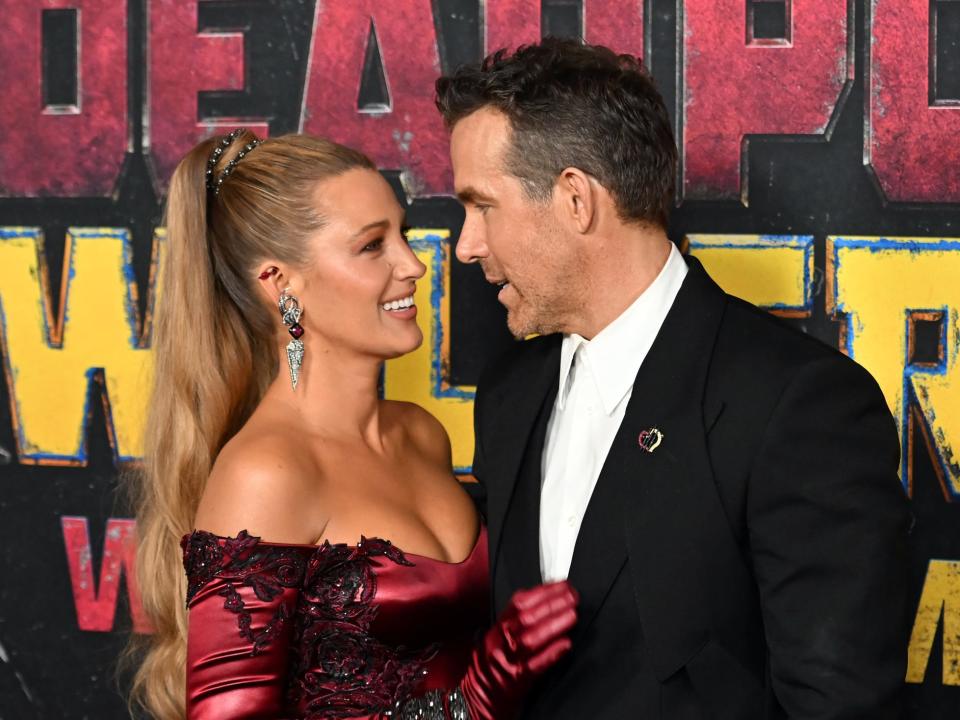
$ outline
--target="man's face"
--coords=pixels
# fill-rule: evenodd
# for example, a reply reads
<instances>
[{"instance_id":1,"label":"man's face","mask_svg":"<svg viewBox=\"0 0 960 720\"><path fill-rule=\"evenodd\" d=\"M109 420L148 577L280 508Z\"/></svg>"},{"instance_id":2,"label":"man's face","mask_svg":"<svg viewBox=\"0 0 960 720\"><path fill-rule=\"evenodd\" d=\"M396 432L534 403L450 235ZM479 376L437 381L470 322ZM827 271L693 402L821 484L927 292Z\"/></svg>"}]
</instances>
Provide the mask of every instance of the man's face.
<instances>
[{"instance_id":1,"label":"man's face","mask_svg":"<svg viewBox=\"0 0 960 720\"><path fill-rule=\"evenodd\" d=\"M451 152L455 190L465 209L465 218L456 250L457 259L465 263L479 262L488 281L501 287L497 299L506 307L508 327L514 336L523 337L533 333L544 334L563 330L568 317L575 313L579 301L576 280L576 241L563 230L552 200L541 203L528 199L519 180L506 171L505 160L512 133L508 118L498 111L484 107L456 123L451 133Z\"/></svg>"}]
</instances>

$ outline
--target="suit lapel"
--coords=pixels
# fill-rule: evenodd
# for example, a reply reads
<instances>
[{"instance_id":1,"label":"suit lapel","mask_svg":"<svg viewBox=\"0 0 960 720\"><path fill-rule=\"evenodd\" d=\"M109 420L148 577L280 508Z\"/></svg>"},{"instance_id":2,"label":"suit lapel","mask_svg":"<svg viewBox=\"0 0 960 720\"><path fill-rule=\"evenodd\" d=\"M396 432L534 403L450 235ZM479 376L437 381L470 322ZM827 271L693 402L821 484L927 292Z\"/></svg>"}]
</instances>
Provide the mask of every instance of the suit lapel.
<instances>
[{"instance_id":1,"label":"suit lapel","mask_svg":"<svg viewBox=\"0 0 960 720\"><path fill-rule=\"evenodd\" d=\"M659 679L666 679L686 663L706 642L711 631L709 592L728 583L749 583L749 574L729 526L716 488L707 445L707 433L723 410L722 402L704 405L705 389L713 349L727 300L696 259L688 258L690 272L637 378L633 398L638 400L629 417L631 435L656 426L663 434L662 444L652 453L637 447L631 449L632 461L623 463L625 526L631 572L652 668Z\"/></svg>"},{"instance_id":2,"label":"suit lapel","mask_svg":"<svg viewBox=\"0 0 960 720\"><path fill-rule=\"evenodd\" d=\"M724 517L715 488L706 448L706 429L722 411L722 405L703 409L703 393L713 345L727 299L695 259L688 259L690 270L637 376L630 400L588 506L576 545L569 578L581 595L580 621L574 637L586 631L628 558L642 623L657 676L666 677L702 646L706 619L702 618L703 586L698 575L700 566L701 538L708 542L724 530L716 525ZM640 432L657 427L664 439L652 453L639 446Z\"/></svg>"},{"instance_id":3,"label":"suit lapel","mask_svg":"<svg viewBox=\"0 0 960 720\"><path fill-rule=\"evenodd\" d=\"M499 422L488 430L489 443L485 471L488 477L488 525L491 536L491 577L495 578L500 570L505 523L515 498L521 500L521 513L509 518L525 525L524 543L533 547L523 547L525 575L531 575L529 556L533 556L535 573L531 582L536 583L539 577L539 463L540 453L536 453L535 468L523 468L528 446L532 444L542 448L546 426L542 413L546 407L547 421L558 386L561 335L539 338L511 371L510 382L503 385L496 394L489 398L489 416L498 418ZM536 469L536 503L531 502L530 487L518 492L517 484L522 469Z\"/></svg>"},{"instance_id":4,"label":"suit lapel","mask_svg":"<svg viewBox=\"0 0 960 720\"><path fill-rule=\"evenodd\" d=\"M504 575L505 583L498 583L495 588L495 607L500 608L505 605L514 589L531 587L542 583L539 548L540 536L540 506L542 479L542 460L547 428L557 393L557 384L553 383L544 398L525 450L511 499L506 510L501 537L502 549L498 571Z\"/></svg>"}]
</instances>

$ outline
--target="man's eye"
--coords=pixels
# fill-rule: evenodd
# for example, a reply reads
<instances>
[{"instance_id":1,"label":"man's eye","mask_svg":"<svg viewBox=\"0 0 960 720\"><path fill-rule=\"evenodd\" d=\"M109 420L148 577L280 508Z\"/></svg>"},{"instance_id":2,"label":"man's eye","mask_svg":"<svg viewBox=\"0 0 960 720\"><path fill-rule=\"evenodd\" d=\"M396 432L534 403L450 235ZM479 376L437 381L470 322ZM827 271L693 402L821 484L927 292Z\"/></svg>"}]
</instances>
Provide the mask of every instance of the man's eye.
<instances>
[{"instance_id":1,"label":"man's eye","mask_svg":"<svg viewBox=\"0 0 960 720\"><path fill-rule=\"evenodd\" d=\"M489 205L476 205L475 207L480 214L486 214L490 207Z\"/></svg>"},{"instance_id":2,"label":"man's eye","mask_svg":"<svg viewBox=\"0 0 960 720\"><path fill-rule=\"evenodd\" d=\"M383 238L377 238L366 245L362 248L361 252L372 252L376 251L380 249L383 243Z\"/></svg>"}]
</instances>

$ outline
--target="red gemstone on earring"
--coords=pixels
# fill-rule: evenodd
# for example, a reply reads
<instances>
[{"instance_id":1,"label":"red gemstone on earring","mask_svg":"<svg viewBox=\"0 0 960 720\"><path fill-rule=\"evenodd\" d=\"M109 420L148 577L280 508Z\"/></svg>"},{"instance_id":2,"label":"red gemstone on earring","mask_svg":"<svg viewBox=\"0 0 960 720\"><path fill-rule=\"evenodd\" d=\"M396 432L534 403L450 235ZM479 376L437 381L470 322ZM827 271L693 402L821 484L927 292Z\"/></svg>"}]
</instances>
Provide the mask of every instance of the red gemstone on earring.
<instances>
[{"instance_id":1,"label":"red gemstone on earring","mask_svg":"<svg viewBox=\"0 0 960 720\"><path fill-rule=\"evenodd\" d=\"M297 324L293 324L288 330L289 333L293 338L298 339L303 335L304 331L301 325Z\"/></svg>"}]
</instances>

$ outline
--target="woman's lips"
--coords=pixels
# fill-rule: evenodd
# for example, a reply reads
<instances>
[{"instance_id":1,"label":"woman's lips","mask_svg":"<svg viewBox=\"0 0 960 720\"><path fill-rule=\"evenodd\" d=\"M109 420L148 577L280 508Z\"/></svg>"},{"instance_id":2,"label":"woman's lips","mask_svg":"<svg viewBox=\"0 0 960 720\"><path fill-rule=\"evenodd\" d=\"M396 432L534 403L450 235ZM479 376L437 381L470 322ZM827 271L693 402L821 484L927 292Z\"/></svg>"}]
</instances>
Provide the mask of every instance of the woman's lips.
<instances>
[{"instance_id":1,"label":"woman's lips","mask_svg":"<svg viewBox=\"0 0 960 720\"><path fill-rule=\"evenodd\" d=\"M381 308L382 312L391 317L396 319L407 320L415 318L417 314L417 305L412 305L408 307L396 310L384 310Z\"/></svg>"}]
</instances>

